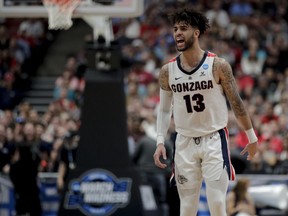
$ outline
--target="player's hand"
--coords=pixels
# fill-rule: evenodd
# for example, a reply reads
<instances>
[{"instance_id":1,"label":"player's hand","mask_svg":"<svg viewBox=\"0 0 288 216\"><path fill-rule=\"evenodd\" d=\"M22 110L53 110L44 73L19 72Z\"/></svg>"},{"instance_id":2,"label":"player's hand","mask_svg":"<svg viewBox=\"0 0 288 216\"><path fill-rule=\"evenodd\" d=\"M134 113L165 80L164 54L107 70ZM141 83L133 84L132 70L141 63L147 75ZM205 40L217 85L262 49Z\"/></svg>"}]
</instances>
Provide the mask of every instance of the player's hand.
<instances>
[{"instance_id":1,"label":"player's hand","mask_svg":"<svg viewBox=\"0 0 288 216\"><path fill-rule=\"evenodd\" d=\"M167 159L166 150L164 144L158 144L158 145L153 156L155 165L160 168L162 168L162 169L167 167L167 165L166 164L161 162L160 160L161 156L165 161Z\"/></svg>"},{"instance_id":2,"label":"player's hand","mask_svg":"<svg viewBox=\"0 0 288 216\"><path fill-rule=\"evenodd\" d=\"M248 160L254 159L253 158L256 153L257 153L258 145L258 141L256 142L247 144L244 149L240 152L240 155L243 155L248 152L247 159Z\"/></svg>"}]
</instances>

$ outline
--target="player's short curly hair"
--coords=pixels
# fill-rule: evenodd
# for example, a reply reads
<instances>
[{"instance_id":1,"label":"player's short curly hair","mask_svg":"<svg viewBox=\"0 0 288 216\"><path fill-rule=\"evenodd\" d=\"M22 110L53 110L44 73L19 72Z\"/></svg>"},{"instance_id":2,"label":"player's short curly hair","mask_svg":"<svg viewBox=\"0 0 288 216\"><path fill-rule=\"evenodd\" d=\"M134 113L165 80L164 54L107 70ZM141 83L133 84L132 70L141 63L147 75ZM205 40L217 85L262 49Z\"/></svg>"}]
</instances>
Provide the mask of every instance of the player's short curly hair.
<instances>
[{"instance_id":1,"label":"player's short curly hair","mask_svg":"<svg viewBox=\"0 0 288 216\"><path fill-rule=\"evenodd\" d=\"M200 33L200 35L202 34L210 27L209 22L209 21L206 16L201 13L194 10L193 8L189 7L183 7L185 8L180 8L176 9L170 13L168 14L168 18L172 25L179 22L184 22L189 25L190 25L199 29Z\"/></svg>"}]
</instances>

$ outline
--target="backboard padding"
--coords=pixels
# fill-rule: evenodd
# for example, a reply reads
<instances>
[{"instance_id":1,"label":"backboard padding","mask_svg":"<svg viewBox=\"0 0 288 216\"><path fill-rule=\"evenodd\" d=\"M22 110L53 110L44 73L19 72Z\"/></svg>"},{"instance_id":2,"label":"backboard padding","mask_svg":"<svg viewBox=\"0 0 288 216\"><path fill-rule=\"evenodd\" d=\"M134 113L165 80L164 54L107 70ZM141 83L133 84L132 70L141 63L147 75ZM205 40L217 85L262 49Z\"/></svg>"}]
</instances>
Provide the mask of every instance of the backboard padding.
<instances>
[{"instance_id":1,"label":"backboard padding","mask_svg":"<svg viewBox=\"0 0 288 216\"><path fill-rule=\"evenodd\" d=\"M101 4L97 3L92 0L82 0L81 4L78 6L73 14L73 17L92 16L122 17L135 17L139 16L143 13L144 9L144 0L114 0L114 3L110 5ZM12 0L12 5L10 0L9 0L9 4L4 0L0 0L0 17L14 18L21 17L25 18L34 17L48 17L48 13L46 9L43 5L41 0L26 0L24 5L22 0Z\"/></svg>"}]
</instances>

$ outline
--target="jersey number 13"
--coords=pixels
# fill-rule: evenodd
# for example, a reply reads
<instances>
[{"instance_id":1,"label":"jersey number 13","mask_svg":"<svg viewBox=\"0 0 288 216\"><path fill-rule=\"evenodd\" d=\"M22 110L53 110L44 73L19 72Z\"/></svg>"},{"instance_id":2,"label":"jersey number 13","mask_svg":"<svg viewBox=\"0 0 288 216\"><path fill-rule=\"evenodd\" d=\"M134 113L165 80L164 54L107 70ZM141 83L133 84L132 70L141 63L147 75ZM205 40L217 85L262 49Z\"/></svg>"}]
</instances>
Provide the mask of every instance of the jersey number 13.
<instances>
[{"instance_id":1,"label":"jersey number 13","mask_svg":"<svg viewBox=\"0 0 288 216\"><path fill-rule=\"evenodd\" d=\"M204 99L203 95L199 94L195 94L191 97L192 96L188 95L183 96L184 102L185 100L186 108L188 113L192 113L193 111L193 110L197 112L202 112L205 108ZM192 104L193 102L193 106Z\"/></svg>"}]
</instances>

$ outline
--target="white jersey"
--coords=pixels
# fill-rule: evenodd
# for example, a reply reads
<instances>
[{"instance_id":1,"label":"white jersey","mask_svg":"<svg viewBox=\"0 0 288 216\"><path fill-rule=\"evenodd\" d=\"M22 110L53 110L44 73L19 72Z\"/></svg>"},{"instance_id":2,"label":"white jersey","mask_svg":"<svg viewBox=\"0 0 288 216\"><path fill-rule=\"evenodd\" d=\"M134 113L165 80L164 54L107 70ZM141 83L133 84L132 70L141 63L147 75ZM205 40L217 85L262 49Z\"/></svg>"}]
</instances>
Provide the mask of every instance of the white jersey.
<instances>
[{"instance_id":1,"label":"white jersey","mask_svg":"<svg viewBox=\"0 0 288 216\"><path fill-rule=\"evenodd\" d=\"M173 114L175 125L175 130L182 135L190 137L200 137L217 131L227 126L228 120L228 110L225 96L221 85L217 84L213 76L212 70L215 54L206 51L202 60L196 68L189 72L185 71L181 66L180 61L180 55L173 59L168 63L169 77L169 84L173 94Z\"/></svg>"}]
</instances>

